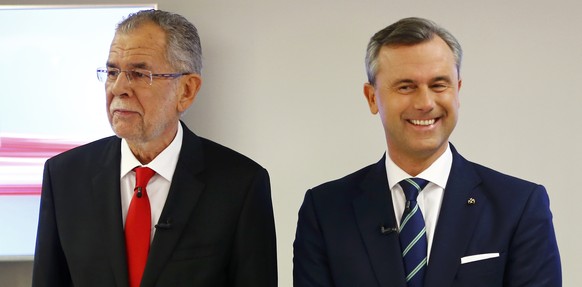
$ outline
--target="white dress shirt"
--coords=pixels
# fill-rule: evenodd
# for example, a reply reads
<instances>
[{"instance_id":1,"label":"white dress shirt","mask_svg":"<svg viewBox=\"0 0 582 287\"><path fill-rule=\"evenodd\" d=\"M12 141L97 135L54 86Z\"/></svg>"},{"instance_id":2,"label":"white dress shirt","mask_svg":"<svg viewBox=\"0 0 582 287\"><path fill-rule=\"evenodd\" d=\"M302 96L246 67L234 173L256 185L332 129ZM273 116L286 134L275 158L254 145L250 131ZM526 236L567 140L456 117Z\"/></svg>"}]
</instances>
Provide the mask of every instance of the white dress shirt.
<instances>
[{"instance_id":1,"label":"white dress shirt","mask_svg":"<svg viewBox=\"0 0 582 287\"><path fill-rule=\"evenodd\" d=\"M429 167L415 177L424 179L430 181L427 185L418 195L417 201L425 221L427 240L428 245L427 254L427 260L429 259L436 226L444 194L444 190L446 186L452 165L452 153L448 145L447 150ZM406 200L403 190L398 183L404 179L413 177L405 172L392 161L389 156L386 156L386 166L388 182L392 197L394 210L399 228Z\"/></svg>"},{"instance_id":2,"label":"white dress shirt","mask_svg":"<svg viewBox=\"0 0 582 287\"><path fill-rule=\"evenodd\" d=\"M150 201L152 221L151 226L151 234L150 241L153 240L155 232L154 226L159 220L163 208L168 195L171 182L177 163L182 144L183 130L180 123L178 126L178 130L174 139L166 149L165 149L148 164L142 166L148 167L156 172L147 185L146 190ZM121 140L121 165L120 184L121 194L122 216L124 226L131 200L133 196L136 178L134 168L142 165L137 159L131 151L125 139Z\"/></svg>"}]
</instances>

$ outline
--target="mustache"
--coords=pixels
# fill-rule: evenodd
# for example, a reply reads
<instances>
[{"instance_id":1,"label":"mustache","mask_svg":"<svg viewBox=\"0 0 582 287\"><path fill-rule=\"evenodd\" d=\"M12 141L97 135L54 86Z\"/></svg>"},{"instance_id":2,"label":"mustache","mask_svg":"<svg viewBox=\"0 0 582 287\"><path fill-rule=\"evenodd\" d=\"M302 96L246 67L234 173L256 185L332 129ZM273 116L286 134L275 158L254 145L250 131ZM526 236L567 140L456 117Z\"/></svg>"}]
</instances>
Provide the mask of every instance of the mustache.
<instances>
[{"instance_id":1,"label":"mustache","mask_svg":"<svg viewBox=\"0 0 582 287\"><path fill-rule=\"evenodd\" d=\"M134 112L139 113L139 110L121 101L112 101L109 106L109 112L112 113L116 111L121 111Z\"/></svg>"}]
</instances>

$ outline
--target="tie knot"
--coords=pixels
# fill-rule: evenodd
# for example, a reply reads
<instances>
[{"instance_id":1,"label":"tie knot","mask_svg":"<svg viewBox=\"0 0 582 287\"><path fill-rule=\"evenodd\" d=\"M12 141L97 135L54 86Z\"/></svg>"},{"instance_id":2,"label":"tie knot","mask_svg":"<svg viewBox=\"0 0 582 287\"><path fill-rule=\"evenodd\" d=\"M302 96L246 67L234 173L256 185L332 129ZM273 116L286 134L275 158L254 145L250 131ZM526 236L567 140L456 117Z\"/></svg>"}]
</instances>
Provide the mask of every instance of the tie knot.
<instances>
[{"instance_id":1,"label":"tie knot","mask_svg":"<svg viewBox=\"0 0 582 287\"><path fill-rule=\"evenodd\" d=\"M155 171L147 167L137 167L134 169L136 173L136 188L145 188L151 178L155 173Z\"/></svg>"},{"instance_id":2,"label":"tie knot","mask_svg":"<svg viewBox=\"0 0 582 287\"><path fill-rule=\"evenodd\" d=\"M416 201L416 199L419 193L428 183L428 181L420 178L408 178L399 182L399 184L402 188L407 200L412 201Z\"/></svg>"}]
</instances>

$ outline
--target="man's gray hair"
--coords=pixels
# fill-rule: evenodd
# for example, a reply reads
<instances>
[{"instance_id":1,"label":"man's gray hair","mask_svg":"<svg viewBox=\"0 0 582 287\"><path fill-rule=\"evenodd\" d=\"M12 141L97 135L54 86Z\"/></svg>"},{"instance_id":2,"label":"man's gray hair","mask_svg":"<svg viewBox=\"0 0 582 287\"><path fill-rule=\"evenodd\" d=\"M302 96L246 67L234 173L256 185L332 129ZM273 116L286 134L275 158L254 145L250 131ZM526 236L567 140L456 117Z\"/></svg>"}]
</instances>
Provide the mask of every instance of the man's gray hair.
<instances>
[{"instance_id":1,"label":"man's gray hair","mask_svg":"<svg viewBox=\"0 0 582 287\"><path fill-rule=\"evenodd\" d=\"M368 82L374 86L378 69L378 56L380 49L384 46L403 46L419 44L433 39L435 35L443 39L452 51L457 69L457 73L460 73L462 58L462 49L460 44L452 34L432 21L421 18L412 17L402 19L376 33L370 40L368 44L365 62Z\"/></svg>"},{"instance_id":2,"label":"man's gray hair","mask_svg":"<svg viewBox=\"0 0 582 287\"><path fill-rule=\"evenodd\" d=\"M159 26L166 34L166 58L172 67L179 70L175 72L188 72L201 74L202 66L202 54L200 40L196 27L184 17L180 15L160 10L144 10L131 14L119 23L116 29L116 33L128 33L146 23L153 23Z\"/></svg>"}]
</instances>

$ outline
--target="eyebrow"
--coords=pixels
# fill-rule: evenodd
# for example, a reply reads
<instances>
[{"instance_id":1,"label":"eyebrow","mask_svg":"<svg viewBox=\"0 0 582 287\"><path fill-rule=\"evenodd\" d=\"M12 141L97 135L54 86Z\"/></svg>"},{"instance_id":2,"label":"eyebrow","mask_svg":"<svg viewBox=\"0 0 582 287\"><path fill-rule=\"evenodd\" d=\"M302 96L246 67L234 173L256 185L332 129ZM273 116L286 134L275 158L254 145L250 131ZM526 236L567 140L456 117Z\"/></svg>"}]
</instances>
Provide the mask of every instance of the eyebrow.
<instances>
[{"instance_id":1,"label":"eyebrow","mask_svg":"<svg viewBox=\"0 0 582 287\"><path fill-rule=\"evenodd\" d=\"M136 68L145 69L150 67L149 65L144 62L138 62L140 63L135 63L129 64L132 68Z\"/></svg>"},{"instance_id":2,"label":"eyebrow","mask_svg":"<svg viewBox=\"0 0 582 287\"><path fill-rule=\"evenodd\" d=\"M438 76L433 78L429 81L432 83L442 81L449 83L452 83L452 81L450 77L448 76ZM416 84L416 81L415 81L411 79L401 79L394 81L392 84L392 86L396 86L402 84Z\"/></svg>"},{"instance_id":3,"label":"eyebrow","mask_svg":"<svg viewBox=\"0 0 582 287\"><path fill-rule=\"evenodd\" d=\"M452 79L448 76L437 76L439 77L435 77L431 82L435 82L444 81L448 83L452 83Z\"/></svg>"},{"instance_id":4,"label":"eyebrow","mask_svg":"<svg viewBox=\"0 0 582 287\"><path fill-rule=\"evenodd\" d=\"M402 84L415 84L415 81L414 81L410 79L401 79L394 81L392 84L392 86L396 86Z\"/></svg>"},{"instance_id":5,"label":"eyebrow","mask_svg":"<svg viewBox=\"0 0 582 287\"><path fill-rule=\"evenodd\" d=\"M148 69L150 66L144 62L141 62L137 63L132 63L128 65L132 68ZM106 67L110 67L119 68L117 65L109 61L106 62Z\"/></svg>"}]
</instances>

